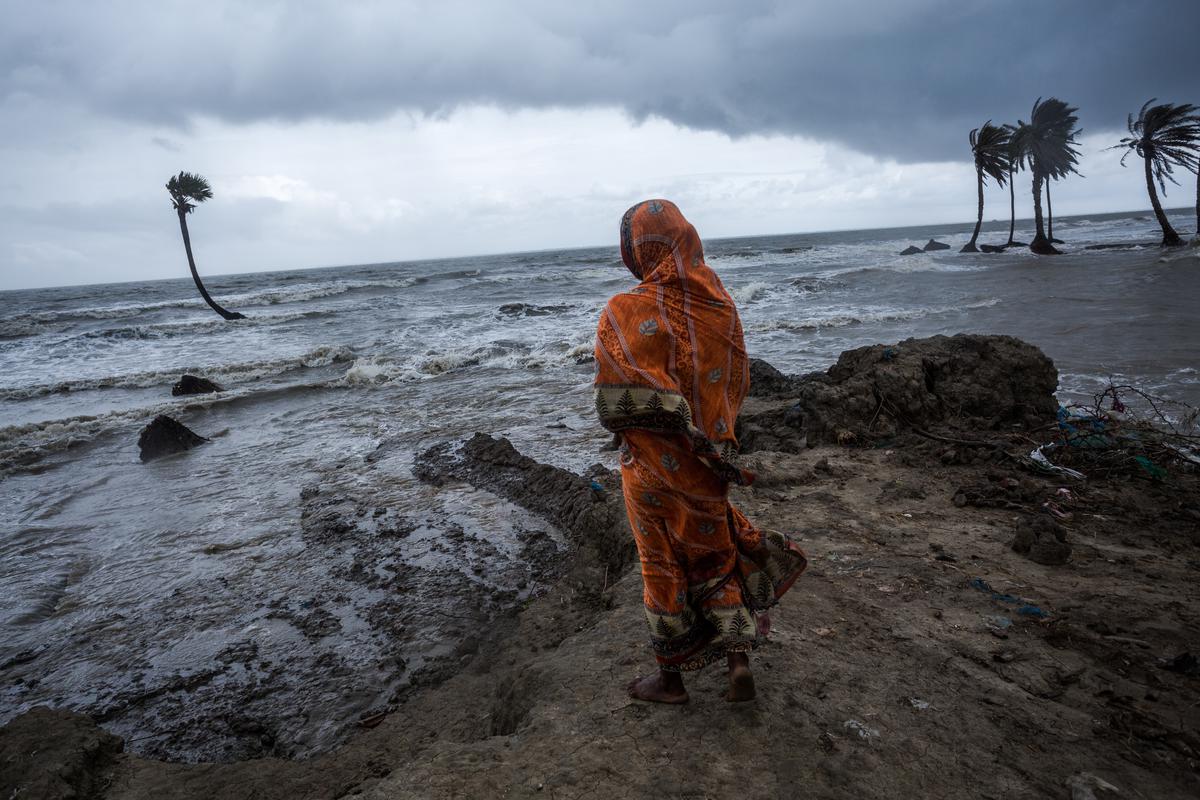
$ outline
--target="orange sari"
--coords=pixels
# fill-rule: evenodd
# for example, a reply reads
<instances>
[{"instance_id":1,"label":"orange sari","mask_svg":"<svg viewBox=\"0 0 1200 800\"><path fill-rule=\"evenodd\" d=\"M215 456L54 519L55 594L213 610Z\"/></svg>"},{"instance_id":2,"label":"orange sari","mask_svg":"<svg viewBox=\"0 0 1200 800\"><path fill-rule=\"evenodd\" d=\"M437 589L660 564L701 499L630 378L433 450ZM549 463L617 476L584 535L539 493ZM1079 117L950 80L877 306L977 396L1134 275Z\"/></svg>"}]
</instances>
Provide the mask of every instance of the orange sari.
<instances>
[{"instance_id":1,"label":"orange sari","mask_svg":"<svg viewBox=\"0 0 1200 800\"><path fill-rule=\"evenodd\" d=\"M624 263L641 283L609 300L597 331L595 403L602 425L621 435L622 491L642 566L645 611L659 668L670 671L697 669L732 652L746 652L758 644L755 616L775 604L807 566L803 552L783 534L757 530L727 499L729 483L749 484L754 477L737 466L736 420L749 386L748 364L740 320L733 300L705 261L699 236L672 202L652 199L630 208L621 221L621 252Z\"/></svg>"}]
</instances>

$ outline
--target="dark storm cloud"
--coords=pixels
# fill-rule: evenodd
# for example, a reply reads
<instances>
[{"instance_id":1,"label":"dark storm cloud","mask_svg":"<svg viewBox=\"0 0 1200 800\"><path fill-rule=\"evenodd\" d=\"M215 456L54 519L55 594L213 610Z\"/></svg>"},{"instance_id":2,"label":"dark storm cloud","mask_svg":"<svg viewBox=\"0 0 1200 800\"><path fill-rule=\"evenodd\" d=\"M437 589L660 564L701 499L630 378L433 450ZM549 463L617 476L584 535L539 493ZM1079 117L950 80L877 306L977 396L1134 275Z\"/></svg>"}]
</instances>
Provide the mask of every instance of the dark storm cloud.
<instances>
[{"instance_id":1,"label":"dark storm cloud","mask_svg":"<svg viewBox=\"0 0 1200 800\"><path fill-rule=\"evenodd\" d=\"M1072 2L727 2L492 3L251 3L127 4L5 3L0 21L0 98L80 105L111 117L181 126L202 115L230 121L369 120L403 110L437 115L471 102L510 108L620 106L637 118L656 115L682 125L732 134L789 133L835 140L867 152L906 160L962 158L966 131L988 118L1007 121L1026 115L1037 95L1058 95L1079 106L1085 129L1115 129L1148 97L1200 103L1200 49L1194 45L1200 22L1199 2Z\"/></svg>"}]
</instances>

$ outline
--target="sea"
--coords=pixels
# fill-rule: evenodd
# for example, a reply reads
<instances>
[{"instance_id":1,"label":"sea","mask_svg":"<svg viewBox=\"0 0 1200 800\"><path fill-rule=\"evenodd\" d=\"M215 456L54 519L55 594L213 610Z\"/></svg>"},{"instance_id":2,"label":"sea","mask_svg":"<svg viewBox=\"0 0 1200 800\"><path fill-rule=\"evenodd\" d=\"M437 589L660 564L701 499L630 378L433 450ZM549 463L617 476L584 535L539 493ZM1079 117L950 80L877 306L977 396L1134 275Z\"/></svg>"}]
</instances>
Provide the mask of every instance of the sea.
<instances>
[{"instance_id":1,"label":"sea","mask_svg":"<svg viewBox=\"0 0 1200 800\"><path fill-rule=\"evenodd\" d=\"M449 500L412 479L410 456L434 444L482 432L508 437L524 454L577 472L608 458L591 407L593 333L606 298L633 284L612 246L208 277L208 291L247 319L225 322L204 305L184 267L179 279L0 292L0 724L39 703L90 713L127 738L134 752L188 761L234 757L245 750L225 719L184 738L166 736L202 683L207 698L241 698L277 755L307 757L344 741L358 715L384 704L424 658L421 641L408 641L403 666L387 667L392 640L369 621L376 597L336 576L328 555L299 535L303 487L342 485L419 519L424 533L398 544L397 558L418 558L447 524L503 545L522 524L518 510L465 492ZM1059 366L1061 402L1085 401L1113 380L1180 403L1200 405L1200 248L1161 251L1155 220L1145 212L1055 219L1064 255L1038 258L1023 248L1001 254L959 254L970 224L705 240L706 258L738 302L750 353L791 374L826 369L846 349L936 334L972 332L1016 335L1042 348ZM157 414L172 415L212 442L180 456L144 464L138 458L137 433ZM327 604L336 622L315 639L268 610L291 602ZM237 642L252 642L265 666L258 674L209 668ZM170 387L184 372L206 377L225 387L219 394L173 398ZM935 238L949 249L901 257L900 250ZM1008 221L985 224L981 242L1001 243ZM368 457L385 443L395 457L384 472ZM1176 229L1191 232L1195 223L1190 209L1171 213ZM343 669L327 669L319 654L340 658ZM1020 223L1016 238L1029 241L1031 225Z\"/></svg>"}]
</instances>

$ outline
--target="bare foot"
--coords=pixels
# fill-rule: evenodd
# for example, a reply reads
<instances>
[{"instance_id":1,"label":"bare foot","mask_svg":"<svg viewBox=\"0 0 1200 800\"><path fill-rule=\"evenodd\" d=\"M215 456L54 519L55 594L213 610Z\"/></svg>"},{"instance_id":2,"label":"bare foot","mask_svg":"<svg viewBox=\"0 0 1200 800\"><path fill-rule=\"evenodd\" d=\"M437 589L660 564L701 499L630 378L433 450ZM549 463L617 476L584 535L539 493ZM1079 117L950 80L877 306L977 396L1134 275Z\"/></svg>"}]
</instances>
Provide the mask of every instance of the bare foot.
<instances>
[{"instance_id":1,"label":"bare foot","mask_svg":"<svg viewBox=\"0 0 1200 800\"><path fill-rule=\"evenodd\" d=\"M683 685L681 677L676 673L660 671L651 675L637 678L628 684L627 689L629 696L634 699L652 702L671 704L682 704L688 702L689 697Z\"/></svg>"},{"instance_id":2,"label":"bare foot","mask_svg":"<svg viewBox=\"0 0 1200 800\"><path fill-rule=\"evenodd\" d=\"M754 680L750 669L748 656L744 653L729 653L728 658L729 669L728 674L730 687L725 696L726 700L730 702L742 702L754 699L756 695Z\"/></svg>"}]
</instances>

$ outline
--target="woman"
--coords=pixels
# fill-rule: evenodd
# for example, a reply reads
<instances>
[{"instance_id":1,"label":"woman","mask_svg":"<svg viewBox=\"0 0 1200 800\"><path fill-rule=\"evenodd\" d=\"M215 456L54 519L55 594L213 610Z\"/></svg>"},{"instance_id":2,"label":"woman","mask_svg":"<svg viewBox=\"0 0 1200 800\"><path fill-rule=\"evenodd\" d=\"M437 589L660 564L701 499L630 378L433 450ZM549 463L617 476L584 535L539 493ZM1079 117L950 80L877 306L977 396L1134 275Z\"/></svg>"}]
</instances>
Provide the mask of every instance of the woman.
<instances>
[{"instance_id":1,"label":"woman","mask_svg":"<svg viewBox=\"0 0 1200 800\"><path fill-rule=\"evenodd\" d=\"M727 500L729 483L748 484L754 477L736 466L735 421L748 389L749 373L740 320L731 296L704 261L700 238L673 203L650 199L627 210L621 222L622 261L641 283L607 302L597 332L595 402L602 425L619 435L624 499L642 565L645 610L659 672L631 682L628 694L639 700L681 704L689 699L680 674L724 657L729 671L728 701L752 700L755 692L747 655L767 628L765 613L791 585L807 565L802 551L781 534L757 529Z\"/></svg>"}]
</instances>

